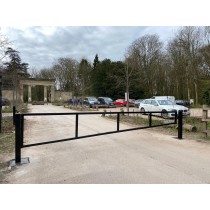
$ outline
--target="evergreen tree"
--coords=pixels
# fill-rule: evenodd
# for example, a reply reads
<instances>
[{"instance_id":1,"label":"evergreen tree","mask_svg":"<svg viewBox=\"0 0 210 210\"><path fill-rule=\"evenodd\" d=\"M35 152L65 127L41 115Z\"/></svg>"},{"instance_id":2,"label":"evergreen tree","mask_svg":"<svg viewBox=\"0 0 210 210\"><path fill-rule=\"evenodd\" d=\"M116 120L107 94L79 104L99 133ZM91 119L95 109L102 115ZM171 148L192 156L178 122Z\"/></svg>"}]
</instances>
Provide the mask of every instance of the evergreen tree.
<instances>
[{"instance_id":1,"label":"evergreen tree","mask_svg":"<svg viewBox=\"0 0 210 210\"><path fill-rule=\"evenodd\" d=\"M3 73L4 73L4 77L3 82L4 86L8 87L13 89L13 99L14 105L16 105L17 95L18 90L19 92L19 79L24 78L26 78L30 76L27 71L28 69L28 64L26 63L22 63L19 54L19 52L11 48L7 48L7 50L5 53L5 55L9 57L10 61L9 62L5 62L4 65L5 67Z\"/></svg>"},{"instance_id":2,"label":"evergreen tree","mask_svg":"<svg viewBox=\"0 0 210 210\"><path fill-rule=\"evenodd\" d=\"M100 62L99 61L98 55L97 53L94 59L93 68L93 70L96 70L97 66Z\"/></svg>"},{"instance_id":3,"label":"evergreen tree","mask_svg":"<svg viewBox=\"0 0 210 210\"><path fill-rule=\"evenodd\" d=\"M79 65L78 75L79 81L79 91L81 96L83 97L90 94L91 86L91 80L90 82L91 77L91 73L92 69L91 70L91 65L86 59L82 59Z\"/></svg>"},{"instance_id":4,"label":"evergreen tree","mask_svg":"<svg viewBox=\"0 0 210 210\"><path fill-rule=\"evenodd\" d=\"M21 59L19 55L19 52L11 48L7 48L7 52L6 50L5 55L9 57L10 58L10 62L5 62L4 64L6 67L6 73L10 74L14 74L19 75L22 77L29 77L29 75L27 71L28 69L28 64L26 63L21 63Z\"/></svg>"},{"instance_id":5,"label":"evergreen tree","mask_svg":"<svg viewBox=\"0 0 210 210\"><path fill-rule=\"evenodd\" d=\"M99 76L100 70L99 71L100 66L100 64L99 66L100 62L98 56L98 55L97 53L94 59L93 66L93 70L91 75L92 91L91 91L94 96L98 96L99 95L98 91L100 83L100 74Z\"/></svg>"}]
</instances>

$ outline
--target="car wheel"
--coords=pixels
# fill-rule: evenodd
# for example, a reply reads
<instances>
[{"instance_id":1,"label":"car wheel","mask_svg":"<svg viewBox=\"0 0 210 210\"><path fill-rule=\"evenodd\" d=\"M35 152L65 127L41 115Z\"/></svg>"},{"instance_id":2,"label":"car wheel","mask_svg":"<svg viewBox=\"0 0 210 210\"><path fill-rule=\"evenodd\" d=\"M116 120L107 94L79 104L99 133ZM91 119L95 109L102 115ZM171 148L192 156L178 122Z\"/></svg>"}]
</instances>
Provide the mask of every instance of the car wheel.
<instances>
[{"instance_id":1,"label":"car wheel","mask_svg":"<svg viewBox=\"0 0 210 210\"><path fill-rule=\"evenodd\" d=\"M166 110L162 110L161 114L162 118L166 119L167 117L168 119L168 112Z\"/></svg>"},{"instance_id":2,"label":"car wheel","mask_svg":"<svg viewBox=\"0 0 210 210\"><path fill-rule=\"evenodd\" d=\"M142 115L145 115L145 109L143 108L141 108Z\"/></svg>"}]
</instances>

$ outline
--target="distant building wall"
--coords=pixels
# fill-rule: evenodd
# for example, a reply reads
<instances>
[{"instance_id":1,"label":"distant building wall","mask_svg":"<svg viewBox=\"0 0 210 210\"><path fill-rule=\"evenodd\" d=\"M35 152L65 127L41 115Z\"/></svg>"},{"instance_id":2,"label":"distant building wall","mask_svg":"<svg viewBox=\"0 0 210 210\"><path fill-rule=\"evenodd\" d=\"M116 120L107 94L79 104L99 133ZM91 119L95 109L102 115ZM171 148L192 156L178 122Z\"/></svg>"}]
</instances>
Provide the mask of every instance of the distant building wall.
<instances>
[{"instance_id":1,"label":"distant building wall","mask_svg":"<svg viewBox=\"0 0 210 210\"><path fill-rule=\"evenodd\" d=\"M28 86L28 102L30 103L32 100L31 90L32 86L37 86L35 85L44 86L44 96L43 101L46 102L47 102L47 98L49 97L49 101L54 102L55 98L54 96L55 90L55 86L54 88L55 82L55 80L53 79L43 79L33 78L29 78L27 79L23 79L19 80L19 87L18 92L19 90L19 98L23 103L23 86L26 85ZM47 95L47 88L50 87L50 93L51 94Z\"/></svg>"},{"instance_id":2,"label":"distant building wall","mask_svg":"<svg viewBox=\"0 0 210 210\"><path fill-rule=\"evenodd\" d=\"M72 99L72 92L60 91L56 90L58 91L55 91L55 101L68 101L71 97Z\"/></svg>"},{"instance_id":3,"label":"distant building wall","mask_svg":"<svg viewBox=\"0 0 210 210\"><path fill-rule=\"evenodd\" d=\"M71 97L72 99L72 92L59 91L55 91L55 101L68 101ZM2 97L5 98L9 99L11 102L13 99L13 91L11 90L2 90Z\"/></svg>"}]
</instances>

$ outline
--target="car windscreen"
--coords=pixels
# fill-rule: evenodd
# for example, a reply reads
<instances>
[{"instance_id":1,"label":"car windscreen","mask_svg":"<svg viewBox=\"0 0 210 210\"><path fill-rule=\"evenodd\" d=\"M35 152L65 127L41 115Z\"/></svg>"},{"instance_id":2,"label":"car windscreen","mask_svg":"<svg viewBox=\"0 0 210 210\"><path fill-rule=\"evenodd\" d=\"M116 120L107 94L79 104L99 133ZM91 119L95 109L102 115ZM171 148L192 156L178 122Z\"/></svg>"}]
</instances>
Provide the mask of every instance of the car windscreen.
<instances>
[{"instance_id":1,"label":"car windscreen","mask_svg":"<svg viewBox=\"0 0 210 210\"><path fill-rule=\"evenodd\" d=\"M147 104L151 104L151 100L146 100L141 103Z\"/></svg>"},{"instance_id":2,"label":"car windscreen","mask_svg":"<svg viewBox=\"0 0 210 210\"><path fill-rule=\"evenodd\" d=\"M169 100L158 100L158 103L161 105L174 105L174 102L173 102Z\"/></svg>"},{"instance_id":3,"label":"car windscreen","mask_svg":"<svg viewBox=\"0 0 210 210\"><path fill-rule=\"evenodd\" d=\"M104 100L108 102L112 102L113 100L110 98L104 98Z\"/></svg>"},{"instance_id":4,"label":"car windscreen","mask_svg":"<svg viewBox=\"0 0 210 210\"><path fill-rule=\"evenodd\" d=\"M139 103L143 101L144 100L139 99L141 100L137 100L134 102Z\"/></svg>"},{"instance_id":5,"label":"car windscreen","mask_svg":"<svg viewBox=\"0 0 210 210\"><path fill-rule=\"evenodd\" d=\"M97 101L97 99L95 98L90 98L87 100L92 101Z\"/></svg>"}]
</instances>

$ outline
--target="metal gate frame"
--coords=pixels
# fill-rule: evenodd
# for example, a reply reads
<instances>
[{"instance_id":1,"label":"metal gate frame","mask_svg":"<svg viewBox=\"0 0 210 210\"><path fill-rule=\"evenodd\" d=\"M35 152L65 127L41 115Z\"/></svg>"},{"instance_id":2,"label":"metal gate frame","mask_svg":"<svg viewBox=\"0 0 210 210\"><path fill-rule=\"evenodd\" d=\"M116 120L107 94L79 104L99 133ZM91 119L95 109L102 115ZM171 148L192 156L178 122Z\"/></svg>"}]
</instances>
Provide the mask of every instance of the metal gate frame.
<instances>
[{"instance_id":1,"label":"metal gate frame","mask_svg":"<svg viewBox=\"0 0 210 210\"><path fill-rule=\"evenodd\" d=\"M22 148L35 146L49 144L67 141L97 136L111 134L122 132L137 130L163 126L168 125L177 124L177 119L178 121L178 139L182 139L182 131L183 127L182 123L183 119L183 113L181 110L177 115L177 112L167 112L170 113L175 113L175 117L173 122L157 125L152 125L152 119L153 113L162 113L160 112L144 112L144 114L148 114L149 121L149 125L144 127L138 127L120 130L120 115L128 114L143 114L143 112L111 112L112 115L117 115L116 126L116 130L112 131L94 134L88 135L79 136L78 131L79 115L104 115L108 113L102 112L85 112L63 113L16 113L15 109L13 109L13 114L15 126L15 163L20 164L21 162L21 150ZM75 115L75 136L76 137L63 139L37 143L24 145L23 141L24 137L24 117L27 116L48 116L57 115Z\"/></svg>"}]
</instances>

